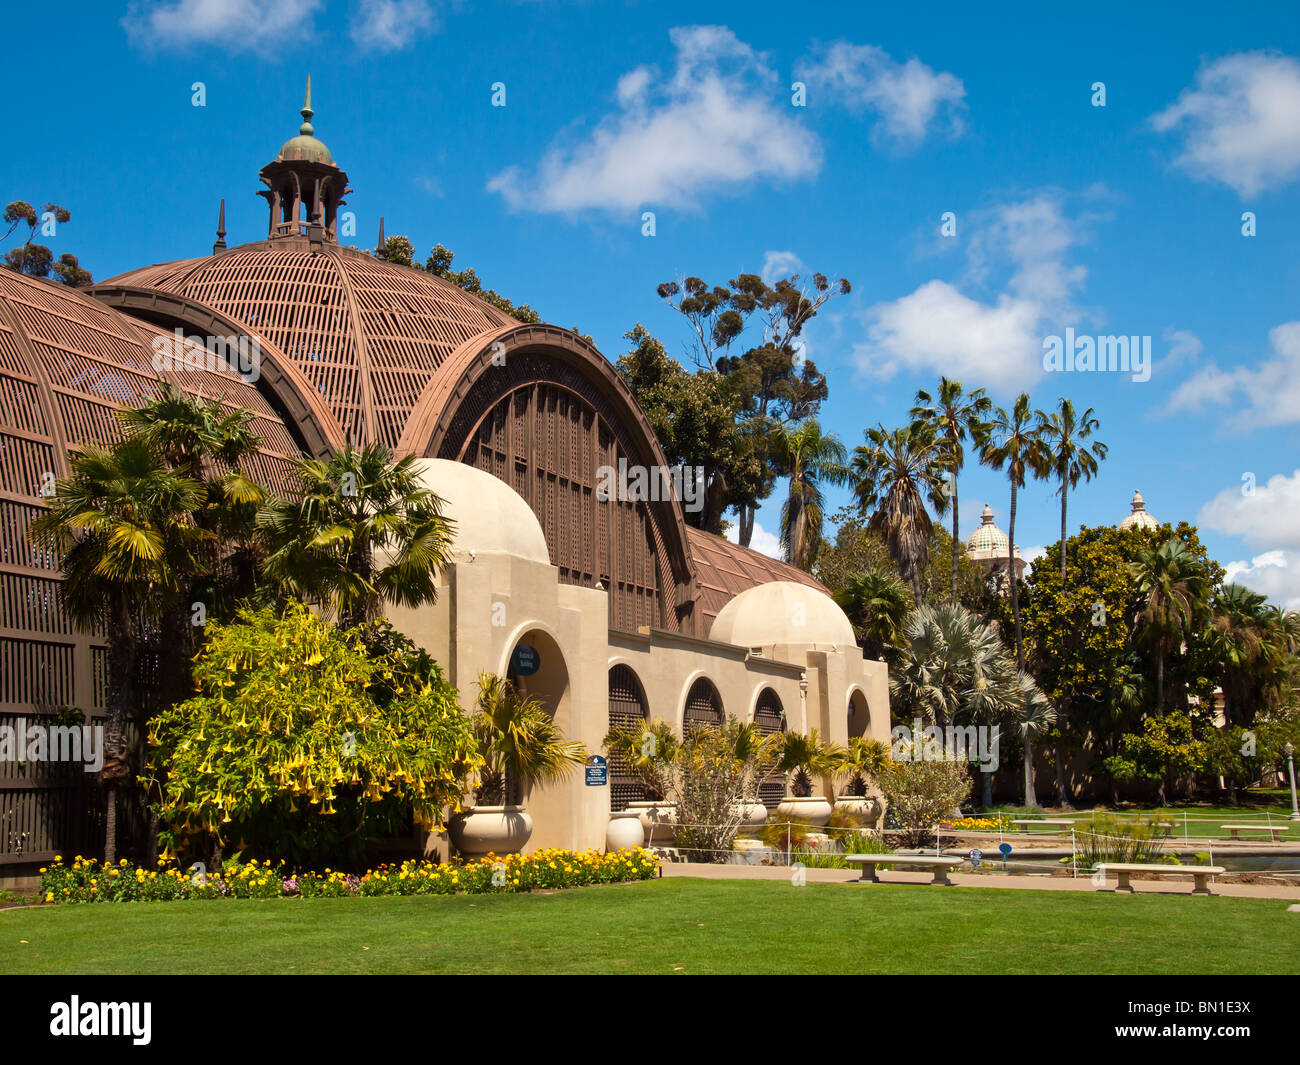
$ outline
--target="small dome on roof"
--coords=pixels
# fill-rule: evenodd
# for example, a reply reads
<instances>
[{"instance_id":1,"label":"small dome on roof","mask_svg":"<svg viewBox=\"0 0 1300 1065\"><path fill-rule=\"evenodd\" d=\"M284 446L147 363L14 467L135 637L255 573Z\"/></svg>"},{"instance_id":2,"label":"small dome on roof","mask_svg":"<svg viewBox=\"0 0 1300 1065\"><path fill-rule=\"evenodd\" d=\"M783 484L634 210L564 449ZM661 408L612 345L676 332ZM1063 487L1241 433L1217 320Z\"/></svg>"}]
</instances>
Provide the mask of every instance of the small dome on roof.
<instances>
[{"instance_id":1,"label":"small dome on roof","mask_svg":"<svg viewBox=\"0 0 1300 1065\"><path fill-rule=\"evenodd\" d=\"M453 460L422 458L415 463L424 485L444 500L443 514L456 522L453 538L453 554L463 557L472 551L476 554L505 554L547 564L551 561L542 528L528 503L508 485L494 476L467 464Z\"/></svg>"},{"instance_id":2,"label":"small dome on roof","mask_svg":"<svg viewBox=\"0 0 1300 1065\"><path fill-rule=\"evenodd\" d=\"M326 145L314 136L300 133L283 144L278 153L277 158L284 161L300 161L317 162L333 166L333 160L330 152ZM310 125L304 122L304 127L310 129Z\"/></svg>"},{"instance_id":3,"label":"small dome on roof","mask_svg":"<svg viewBox=\"0 0 1300 1065\"><path fill-rule=\"evenodd\" d=\"M1118 526L1122 529L1136 528L1145 529L1158 529L1159 522L1145 510L1145 502L1139 490L1135 490L1131 503L1131 513L1122 520Z\"/></svg>"},{"instance_id":4,"label":"small dome on roof","mask_svg":"<svg viewBox=\"0 0 1300 1065\"><path fill-rule=\"evenodd\" d=\"M981 524L970 537L967 544L968 552L995 553L1003 556L1007 555L1008 543L1007 536L994 522L994 514L990 506L986 503L981 516Z\"/></svg>"},{"instance_id":5,"label":"small dome on roof","mask_svg":"<svg viewBox=\"0 0 1300 1065\"><path fill-rule=\"evenodd\" d=\"M710 631L711 640L747 647L769 646L775 644L809 644L855 646L856 642L852 625L843 611L828 595L805 585L787 581L770 581L745 590L728 601L716 617Z\"/></svg>"}]
</instances>

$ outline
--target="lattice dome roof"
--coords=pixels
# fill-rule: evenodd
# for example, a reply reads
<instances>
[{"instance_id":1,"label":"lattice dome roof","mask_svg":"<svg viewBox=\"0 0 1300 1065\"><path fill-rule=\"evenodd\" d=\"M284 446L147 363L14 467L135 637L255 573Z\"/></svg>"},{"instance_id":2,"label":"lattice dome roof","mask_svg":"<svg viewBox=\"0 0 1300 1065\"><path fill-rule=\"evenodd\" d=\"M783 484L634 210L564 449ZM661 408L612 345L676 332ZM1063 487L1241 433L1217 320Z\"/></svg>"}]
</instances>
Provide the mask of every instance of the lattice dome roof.
<instances>
[{"instance_id":1,"label":"lattice dome roof","mask_svg":"<svg viewBox=\"0 0 1300 1065\"><path fill-rule=\"evenodd\" d=\"M394 448L419 397L444 361L467 340L519 322L480 299L420 269L388 263L358 250L333 244L313 245L305 236L246 244L211 256L161 264L124 273L98 286L150 288L196 300L246 325L285 354L323 397L344 435L359 443L380 441Z\"/></svg>"},{"instance_id":2,"label":"lattice dome roof","mask_svg":"<svg viewBox=\"0 0 1300 1065\"><path fill-rule=\"evenodd\" d=\"M986 503L981 516L981 524L970 537L967 544L968 551L973 554L977 552L986 553L995 553L1006 556L1008 547L1007 535L994 522L994 515L990 506Z\"/></svg>"},{"instance_id":3,"label":"lattice dome roof","mask_svg":"<svg viewBox=\"0 0 1300 1065\"><path fill-rule=\"evenodd\" d=\"M1145 509L1145 502L1139 490L1135 490L1131 503L1131 513L1119 522L1120 529L1138 528L1145 529L1158 529L1159 522Z\"/></svg>"}]
</instances>

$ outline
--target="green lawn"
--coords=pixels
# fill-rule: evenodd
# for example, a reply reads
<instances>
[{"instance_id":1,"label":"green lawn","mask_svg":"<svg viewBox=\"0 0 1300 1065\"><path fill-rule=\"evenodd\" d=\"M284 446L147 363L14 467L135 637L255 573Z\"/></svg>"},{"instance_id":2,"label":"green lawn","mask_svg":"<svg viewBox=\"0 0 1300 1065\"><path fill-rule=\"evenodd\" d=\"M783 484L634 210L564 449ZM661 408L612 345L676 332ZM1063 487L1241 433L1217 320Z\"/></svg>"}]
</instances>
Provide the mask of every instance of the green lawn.
<instances>
[{"instance_id":1,"label":"green lawn","mask_svg":"<svg viewBox=\"0 0 1300 1065\"><path fill-rule=\"evenodd\" d=\"M1117 811L1097 809L1096 816L1116 818L1122 822L1141 820L1168 821L1174 825L1173 834L1176 839L1184 836L1185 814L1187 834L1192 838L1228 839L1230 833L1220 827L1224 824L1287 824L1291 808L1289 791L1254 789L1240 805L1180 805L1163 808L1127 807ZM1061 809L1049 807L1029 811L1022 807L1003 806L990 809L989 814L1000 813L1013 818L1035 819L1040 817L1067 818L1075 820L1079 827L1085 827L1093 815L1093 808ZM1296 822L1289 833L1294 842L1300 843L1300 822ZM1246 839L1269 839L1264 833L1246 833ZM975 811L974 816L980 816L981 811Z\"/></svg>"},{"instance_id":2,"label":"green lawn","mask_svg":"<svg viewBox=\"0 0 1300 1065\"><path fill-rule=\"evenodd\" d=\"M1300 914L1286 913L1286 901L894 885L818 884L671 879L542 895L242 901L85 905L0 912L0 973L1053 973L1300 973Z\"/></svg>"}]
</instances>

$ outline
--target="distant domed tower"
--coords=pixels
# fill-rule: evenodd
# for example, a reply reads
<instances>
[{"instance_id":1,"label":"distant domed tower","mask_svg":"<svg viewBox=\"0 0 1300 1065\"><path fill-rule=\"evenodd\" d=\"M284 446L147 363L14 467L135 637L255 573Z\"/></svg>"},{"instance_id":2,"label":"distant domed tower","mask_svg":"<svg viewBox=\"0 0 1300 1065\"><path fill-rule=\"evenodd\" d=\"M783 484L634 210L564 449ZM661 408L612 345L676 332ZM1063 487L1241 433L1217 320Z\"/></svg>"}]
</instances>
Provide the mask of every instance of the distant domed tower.
<instances>
[{"instance_id":1,"label":"distant domed tower","mask_svg":"<svg viewBox=\"0 0 1300 1065\"><path fill-rule=\"evenodd\" d=\"M1136 528L1141 529L1158 529L1159 522L1145 509L1145 502L1139 490L1135 490L1131 503L1131 513L1119 522L1119 528L1124 529Z\"/></svg>"},{"instance_id":2,"label":"distant domed tower","mask_svg":"<svg viewBox=\"0 0 1300 1065\"><path fill-rule=\"evenodd\" d=\"M994 514L990 506L986 503L981 515L981 524L969 538L967 544L968 557L982 566L1001 590L1005 590L1008 559L1008 537L994 522ZM1017 546L1014 551L1015 576L1018 580L1022 577L1025 564Z\"/></svg>"}]
</instances>

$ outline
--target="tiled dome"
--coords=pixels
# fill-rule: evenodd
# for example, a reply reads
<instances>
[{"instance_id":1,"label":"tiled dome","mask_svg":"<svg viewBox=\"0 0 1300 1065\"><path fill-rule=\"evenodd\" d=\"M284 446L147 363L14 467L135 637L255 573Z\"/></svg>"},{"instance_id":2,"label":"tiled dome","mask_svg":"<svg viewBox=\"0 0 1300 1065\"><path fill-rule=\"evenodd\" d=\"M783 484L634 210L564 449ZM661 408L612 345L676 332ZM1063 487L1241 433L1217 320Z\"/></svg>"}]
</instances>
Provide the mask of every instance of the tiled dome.
<instances>
[{"instance_id":1,"label":"tiled dome","mask_svg":"<svg viewBox=\"0 0 1300 1065\"><path fill-rule=\"evenodd\" d=\"M994 515L987 502L981 515L981 524L968 539L967 547L969 552L996 553L1006 556L1008 547L1007 535L994 523Z\"/></svg>"},{"instance_id":2,"label":"tiled dome","mask_svg":"<svg viewBox=\"0 0 1300 1065\"><path fill-rule=\"evenodd\" d=\"M1135 490L1131 503L1131 513L1122 520L1118 526L1122 529L1136 528L1145 529L1158 529L1159 522L1145 510L1145 502L1139 490Z\"/></svg>"}]
</instances>

